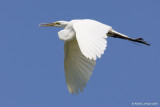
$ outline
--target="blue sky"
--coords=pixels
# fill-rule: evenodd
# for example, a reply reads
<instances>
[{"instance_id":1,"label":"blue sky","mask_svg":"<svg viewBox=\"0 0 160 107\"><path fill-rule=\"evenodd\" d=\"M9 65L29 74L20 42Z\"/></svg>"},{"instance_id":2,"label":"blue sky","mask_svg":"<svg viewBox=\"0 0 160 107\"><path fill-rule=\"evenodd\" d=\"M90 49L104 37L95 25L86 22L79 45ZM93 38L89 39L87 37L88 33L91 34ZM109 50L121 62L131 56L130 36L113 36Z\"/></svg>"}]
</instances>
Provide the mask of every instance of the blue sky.
<instances>
[{"instance_id":1,"label":"blue sky","mask_svg":"<svg viewBox=\"0 0 160 107\"><path fill-rule=\"evenodd\" d=\"M160 22L160 11L159 0L90 0L40 0L1 0L0 5L0 107L77 107L133 107L131 102L156 102L160 104L160 84L159 86L160 78L160 38L159 30ZM68 92L65 81L63 64L64 56L63 47L64 43L58 39L57 32L62 28L51 28L53 27L44 28L38 27L38 23L51 22L59 20L86 19L94 19L111 26L116 30L127 35L135 38L138 37L142 37L152 45L150 47L139 44L135 44L127 41L113 38L108 38L108 47L101 59L97 59L97 64L84 92L77 95L72 95Z\"/></svg>"}]
</instances>

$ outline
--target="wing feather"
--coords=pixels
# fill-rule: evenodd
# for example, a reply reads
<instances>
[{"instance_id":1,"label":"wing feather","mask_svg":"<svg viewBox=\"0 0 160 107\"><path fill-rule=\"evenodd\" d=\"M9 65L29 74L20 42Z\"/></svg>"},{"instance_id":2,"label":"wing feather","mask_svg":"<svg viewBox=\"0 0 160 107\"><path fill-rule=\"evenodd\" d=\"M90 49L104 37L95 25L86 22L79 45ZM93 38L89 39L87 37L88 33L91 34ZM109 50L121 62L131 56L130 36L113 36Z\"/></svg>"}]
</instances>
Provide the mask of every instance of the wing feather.
<instances>
[{"instance_id":1,"label":"wing feather","mask_svg":"<svg viewBox=\"0 0 160 107\"><path fill-rule=\"evenodd\" d=\"M64 62L65 74L66 82L69 92L73 94L75 93L78 94L80 89L80 91L83 91L83 89L86 85L86 84L88 81L91 75L93 70L96 63L95 60L91 60L85 57L80 50L80 48L79 47L76 39L73 40L65 42L64 50L65 52L65 58Z\"/></svg>"},{"instance_id":2,"label":"wing feather","mask_svg":"<svg viewBox=\"0 0 160 107\"><path fill-rule=\"evenodd\" d=\"M84 56L90 59L92 59L96 60L97 56L99 59L104 52L107 46L107 40L106 42L107 35L106 35L111 28L110 26L103 24L99 22L92 20L86 19L84 20L80 20L74 23L73 26L74 29L76 33L76 38L78 42L80 49Z\"/></svg>"}]
</instances>

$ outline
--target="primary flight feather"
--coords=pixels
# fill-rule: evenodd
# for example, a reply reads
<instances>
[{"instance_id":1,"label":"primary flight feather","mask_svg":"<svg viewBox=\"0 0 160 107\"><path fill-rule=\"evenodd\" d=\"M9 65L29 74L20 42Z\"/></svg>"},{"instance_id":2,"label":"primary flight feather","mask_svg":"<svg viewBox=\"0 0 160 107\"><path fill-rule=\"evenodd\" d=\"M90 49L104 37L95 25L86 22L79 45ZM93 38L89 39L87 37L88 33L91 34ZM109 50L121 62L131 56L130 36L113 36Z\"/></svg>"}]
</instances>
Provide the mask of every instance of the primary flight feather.
<instances>
[{"instance_id":1,"label":"primary flight feather","mask_svg":"<svg viewBox=\"0 0 160 107\"><path fill-rule=\"evenodd\" d=\"M88 19L80 19L82 20L63 21L59 21L51 23L44 24L40 24L40 26L51 26L60 27L64 28L64 29L58 32L58 34L59 38L65 42L64 48L65 56L64 62L65 74L66 82L69 92L73 94L78 94L80 90L82 93L84 86L85 88L86 84L90 77L95 66L97 57L100 58L103 53L104 55L104 52L107 46L107 42L106 40L107 36L111 37L124 39L148 45L150 45L141 38L138 38L134 39L120 33L112 29L112 27L94 20Z\"/></svg>"}]
</instances>

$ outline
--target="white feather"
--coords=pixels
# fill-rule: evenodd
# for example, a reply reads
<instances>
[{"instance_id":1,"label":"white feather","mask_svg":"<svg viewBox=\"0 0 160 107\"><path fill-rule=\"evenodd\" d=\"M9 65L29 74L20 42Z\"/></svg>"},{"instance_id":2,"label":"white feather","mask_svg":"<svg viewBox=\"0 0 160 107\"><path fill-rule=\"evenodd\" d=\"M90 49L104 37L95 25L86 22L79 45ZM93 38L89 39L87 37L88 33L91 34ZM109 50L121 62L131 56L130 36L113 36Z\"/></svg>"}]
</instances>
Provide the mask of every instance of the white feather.
<instances>
[{"instance_id":1,"label":"white feather","mask_svg":"<svg viewBox=\"0 0 160 107\"><path fill-rule=\"evenodd\" d=\"M79 20L74 23L73 22L73 27L76 33L76 38L78 42L81 52L83 53L86 58L87 56L87 58L96 60L97 56L98 57L100 58L102 54L103 54L105 50L107 45L107 41L106 40L108 31L111 30L111 27L109 26L93 20L84 19L86 20Z\"/></svg>"},{"instance_id":2,"label":"white feather","mask_svg":"<svg viewBox=\"0 0 160 107\"><path fill-rule=\"evenodd\" d=\"M68 89L70 93L74 94L74 93L78 94L79 90L82 91L83 91L83 89L86 85L86 84L89 79L91 75L93 70L96 63L94 60L91 60L85 57L80 50L80 48L79 47L76 39L73 40L65 42L64 50L65 52L65 58L64 62L65 72L65 76Z\"/></svg>"}]
</instances>

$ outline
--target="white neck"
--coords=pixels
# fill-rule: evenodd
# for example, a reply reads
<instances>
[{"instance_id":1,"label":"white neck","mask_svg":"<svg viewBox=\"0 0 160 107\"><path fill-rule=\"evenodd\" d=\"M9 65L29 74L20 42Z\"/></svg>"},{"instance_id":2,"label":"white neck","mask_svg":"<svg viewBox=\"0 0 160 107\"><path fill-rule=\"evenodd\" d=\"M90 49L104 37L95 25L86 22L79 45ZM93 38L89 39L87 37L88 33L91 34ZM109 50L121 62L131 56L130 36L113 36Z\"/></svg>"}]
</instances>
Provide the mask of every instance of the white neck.
<instances>
[{"instance_id":1,"label":"white neck","mask_svg":"<svg viewBox=\"0 0 160 107\"><path fill-rule=\"evenodd\" d=\"M70 22L64 21L57 21L61 24L57 27L60 27L65 28L68 24Z\"/></svg>"}]
</instances>

